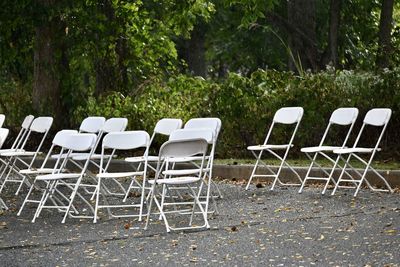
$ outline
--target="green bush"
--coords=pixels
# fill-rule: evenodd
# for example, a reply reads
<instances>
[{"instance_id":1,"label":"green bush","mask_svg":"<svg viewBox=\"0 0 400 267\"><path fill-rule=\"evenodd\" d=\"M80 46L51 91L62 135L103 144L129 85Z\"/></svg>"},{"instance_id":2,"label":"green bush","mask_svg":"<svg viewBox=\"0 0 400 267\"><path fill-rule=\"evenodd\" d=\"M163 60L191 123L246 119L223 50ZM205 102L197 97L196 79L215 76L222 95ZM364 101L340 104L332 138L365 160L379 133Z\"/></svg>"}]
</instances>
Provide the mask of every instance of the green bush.
<instances>
[{"instance_id":1,"label":"green bush","mask_svg":"<svg viewBox=\"0 0 400 267\"><path fill-rule=\"evenodd\" d=\"M275 113L279 108L287 106L300 106L304 108L305 113L295 140L296 148L317 144L333 110L337 108L355 106L361 110L350 144L354 141L354 136L358 131L366 112L373 107L387 107L393 109L393 115L382 144L384 157L400 159L398 138L400 102L400 68L380 73L330 70L314 74L306 73L300 77L290 72L280 72L272 70L257 70L249 78L232 72L225 80L218 81L182 75L173 76L166 80L160 78L149 80L138 88L138 93L134 96L125 96L118 92L113 92L99 98L89 97L85 104L74 109L72 121L78 126L83 117L96 115L108 117L127 117L129 121L129 129L143 129L151 133L157 121L163 117L181 118L184 122L193 117L219 117L223 124L217 151L219 157L249 157L246 146L263 142L267 130ZM7 122L14 121L18 126L24 115L29 113L30 99L28 94L23 93L19 85L3 83L1 94L9 93L7 103L1 103L2 111L7 113ZM279 127L273 137L275 143L282 143L290 132L287 127ZM329 142L334 143L341 139L344 130L335 128ZM371 146L376 137L376 132L370 130L362 143ZM157 143L164 141L160 139Z\"/></svg>"}]
</instances>

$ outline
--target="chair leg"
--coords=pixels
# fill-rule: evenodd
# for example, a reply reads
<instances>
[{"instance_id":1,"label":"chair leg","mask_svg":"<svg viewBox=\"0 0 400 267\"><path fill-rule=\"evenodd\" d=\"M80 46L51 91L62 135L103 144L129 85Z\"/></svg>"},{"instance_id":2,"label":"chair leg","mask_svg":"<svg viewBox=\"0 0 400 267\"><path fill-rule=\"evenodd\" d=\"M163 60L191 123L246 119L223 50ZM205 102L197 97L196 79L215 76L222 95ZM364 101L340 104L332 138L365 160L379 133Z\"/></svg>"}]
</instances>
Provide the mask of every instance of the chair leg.
<instances>
[{"instance_id":1,"label":"chair leg","mask_svg":"<svg viewBox=\"0 0 400 267\"><path fill-rule=\"evenodd\" d=\"M34 183L33 182L22 204L17 214L17 216L20 216L23 209L30 196L32 191L34 187Z\"/></svg>"},{"instance_id":2,"label":"chair leg","mask_svg":"<svg viewBox=\"0 0 400 267\"><path fill-rule=\"evenodd\" d=\"M188 187L192 193L194 198L194 203L197 204L203 216L204 222L205 222L205 226L208 230L210 227L210 226L208 222L207 215L207 214L203 208L196 194L193 189L189 186ZM194 212L194 207L193 210ZM207 199L206 201L208 201Z\"/></svg>"},{"instance_id":3,"label":"chair leg","mask_svg":"<svg viewBox=\"0 0 400 267\"><path fill-rule=\"evenodd\" d=\"M65 214L63 218L62 223L65 223L67 217L69 213L69 209L70 210L74 200L75 196L77 193L79 187L80 181L77 181L76 186L75 186L70 198L70 201L67 207Z\"/></svg>"},{"instance_id":4,"label":"chair leg","mask_svg":"<svg viewBox=\"0 0 400 267\"><path fill-rule=\"evenodd\" d=\"M333 196L336 192L337 188L338 188L342 178L345 172L349 161L351 157L351 154L350 154L347 159L346 161L345 159L345 163L341 172L339 176L334 189L331 194Z\"/></svg>"},{"instance_id":5,"label":"chair leg","mask_svg":"<svg viewBox=\"0 0 400 267\"><path fill-rule=\"evenodd\" d=\"M154 195L155 197L155 187L153 186L150 193L150 197L149 201L150 201L148 208L146 221L145 228L143 229L147 230L150 218L152 206Z\"/></svg>"},{"instance_id":6,"label":"chair leg","mask_svg":"<svg viewBox=\"0 0 400 267\"><path fill-rule=\"evenodd\" d=\"M316 152L314 156L311 161L311 162L304 179L300 188L298 192L298 193L302 193L304 187L306 183L306 181L307 181L315 161L317 157L317 153Z\"/></svg>"},{"instance_id":7,"label":"chair leg","mask_svg":"<svg viewBox=\"0 0 400 267\"><path fill-rule=\"evenodd\" d=\"M140 200L139 217L139 222L143 221L142 220L143 213L143 209L145 198L145 189L146 181L146 177L144 174L143 178L142 187L141 200Z\"/></svg>"},{"instance_id":8,"label":"chair leg","mask_svg":"<svg viewBox=\"0 0 400 267\"><path fill-rule=\"evenodd\" d=\"M93 223L96 223L97 221L98 216L97 215L99 202L100 190L101 183L101 179L99 176L98 180L98 184L96 188L96 198L95 207Z\"/></svg>"},{"instance_id":9,"label":"chair leg","mask_svg":"<svg viewBox=\"0 0 400 267\"><path fill-rule=\"evenodd\" d=\"M1 197L0 200L0 207L5 208L3 209L8 210L8 208L6 204L5 203Z\"/></svg>"},{"instance_id":10,"label":"chair leg","mask_svg":"<svg viewBox=\"0 0 400 267\"><path fill-rule=\"evenodd\" d=\"M44 190L40 201L33 218L32 221L32 223L34 223L36 219L37 218L38 218L47 200L49 195L52 190L52 189L56 182L55 181L49 184L48 183L46 190Z\"/></svg>"},{"instance_id":11,"label":"chair leg","mask_svg":"<svg viewBox=\"0 0 400 267\"><path fill-rule=\"evenodd\" d=\"M258 166L262 153L261 151L257 159L251 174L248 182L245 189L248 190L254 175L255 175L256 170Z\"/></svg>"}]
</instances>

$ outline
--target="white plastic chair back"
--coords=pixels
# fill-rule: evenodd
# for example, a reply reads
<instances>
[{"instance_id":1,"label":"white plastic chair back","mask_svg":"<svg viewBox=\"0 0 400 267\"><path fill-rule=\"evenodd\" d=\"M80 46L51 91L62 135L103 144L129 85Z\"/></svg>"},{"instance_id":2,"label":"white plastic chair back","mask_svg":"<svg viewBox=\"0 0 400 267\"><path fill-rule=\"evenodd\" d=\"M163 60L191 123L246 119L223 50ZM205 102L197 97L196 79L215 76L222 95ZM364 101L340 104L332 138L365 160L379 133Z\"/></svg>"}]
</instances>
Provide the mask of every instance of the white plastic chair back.
<instances>
[{"instance_id":1,"label":"white plastic chair back","mask_svg":"<svg viewBox=\"0 0 400 267\"><path fill-rule=\"evenodd\" d=\"M65 143L62 147L66 149L69 149L75 151L86 151L92 148L95 144L97 136L95 134L87 133L79 133L75 134L71 134L67 136Z\"/></svg>"},{"instance_id":2,"label":"white plastic chair back","mask_svg":"<svg viewBox=\"0 0 400 267\"><path fill-rule=\"evenodd\" d=\"M392 113L392 110L388 108L376 108L368 111L364 119L364 123L369 125L378 126L383 126L388 123Z\"/></svg>"},{"instance_id":3,"label":"white plastic chair back","mask_svg":"<svg viewBox=\"0 0 400 267\"><path fill-rule=\"evenodd\" d=\"M279 109L275 114L273 120L276 123L288 124L292 124L296 123L300 121L303 115L304 111L302 107L286 107Z\"/></svg>"},{"instance_id":4,"label":"white plastic chair back","mask_svg":"<svg viewBox=\"0 0 400 267\"><path fill-rule=\"evenodd\" d=\"M337 108L332 114L329 121L334 124L343 125L343 126L353 124L356 119L358 115L358 111L359 112L357 108Z\"/></svg>"},{"instance_id":5,"label":"white plastic chair back","mask_svg":"<svg viewBox=\"0 0 400 267\"><path fill-rule=\"evenodd\" d=\"M165 118L158 121L154 129L154 133L162 134L165 135L169 136L174 130L179 129L182 127L182 121L181 119L177 119Z\"/></svg>"},{"instance_id":6,"label":"white plastic chair back","mask_svg":"<svg viewBox=\"0 0 400 267\"><path fill-rule=\"evenodd\" d=\"M142 147L147 147L149 143L150 137L147 132L143 131L127 131L125 132L113 132L109 133L104 137L102 145L104 149L105 148L121 150L125 150L134 149Z\"/></svg>"},{"instance_id":7,"label":"white plastic chair back","mask_svg":"<svg viewBox=\"0 0 400 267\"><path fill-rule=\"evenodd\" d=\"M9 129L4 128L0 128L0 148L2 147L9 133Z\"/></svg>"},{"instance_id":8,"label":"white plastic chair back","mask_svg":"<svg viewBox=\"0 0 400 267\"><path fill-rule=\"evenodd\" d=\"M378 147L383 136L391 116L392 111L388 108L376 108L368 111L364 118L363 123L363 124L355 141L353 147L357 147L362 135L366 125L369 125L377 127L382 127L381 133L380 134L374 147L374 151L372 157L373 157Z\"/></svg>"},{"instance_id":9,"label":"white plastic chair back","mask_svg":"<svg viewBox=\"0 0 400 267\"><path fill-rule=\"evenodd\" d=\"M181 140L200 139L200 138L204 139L210 144L212 144L214 139L214 134L213 130L209 129L189 129L183 128L185 129L179 129L172 132L169 139L170 141Z\"/></svg>"},{"instance_id":10,"label":"white plastic chair back","mask_svg":"<svg viewBox=\"0 0 400 267\"><path fill-rule=\"evenodd\" d=\"M30 126L30 130L35 132L42 133L46 133L50 128L53 122L53 118L51 117L39 117L35 119L34 120Z\"/></svg>"},{"instance_id":11,"label":"white plastic chair back","mask_svg":"<svg viewBox=\"0 0 400 267\"><path fill-rule=\"evenodd\" d=\"M106 120L103 126L102 131L106 133L115 132L124 132L128 124L128 119L126 118L111 118Z\"/></svg>"},{"instance_id":12,"label":"white plastic chair back","mask_svg":"<svg viewBox=\"0 0 400 267\"><path fill-rule=\"evenodd\" d=\"M190 129L199 128L206 129L210 129L214 131L215 138L217 138L219 134L221 127L222 124L220 119L218 118L193 118L186 122L185 126L183 127L186 129Z\"/></svg>"},{"instance_id":13,"label":"white plastic chair back","mask_svg":"<svg viewBox=\"0 0 400 267\"><path fill-rule=\"evenodd\" d=\"M0 114L0 127L1 129L3 125L5 120L5 115L4 114Z\"/></svg>"},{"instance_id":14,"label":"white plastic chair back","mask_svg":"<svg viewBox=\"0 0 400 267\"><path fill-rule=\"evenodd\" d=\"M93 133L97 133L103 128L105 121L106 121L104 117L86 117L82 122L79 129L80 132Z\"/></svg>"},{"instance_id":15,"label":"white plastic chair back","mask_svg":"<svg viewBox=\"0 0 400 267\"><path fill-rule=\"evenodd\" d=\"M168 141L164 143L160 149L159 157L161 161L162 158L177 157L189 157L201 154L204 156L207 150L208 142L204 139L190 139L188 140L182 140Z\"/></svg>"},{"instance_id":16,"label":"white plastic chair back","mask_svg":"<svg viewBox=\"0 0 400 267\"><path fill-rule=\"evenodd\" d=\"M18 134L11 147L11 149L18 149L23 148L25 143L25 138L26 140L29 131L29 127L31 126L33 119L34 121L34 117L33 115L29 115L25 117L21 125L21 129Z\"/></svg>"},{"instance_id":17,"label":"white plastic chair back","mask_svg":"<svg viewBox=\"0 0 400 267\"><path fill-rule=\"evenodd\" d=\"M76 130L62 130L58 132L57 133L54 137L52 142L53 144L58 146L63 147L67 145L68 137L69 136L73 134L77 134L79 132Z\"/></svg>"},{"instance_id":18,"label":"white plastic chair back","mask_svg":"<svg viewBox=\"0 0 400 267\"><path fill-rule=\"evenodd\" d=\"M32 115L28 115L28 117L27 115L22 123L21 127L24 129L28 129L31 125L34 119L34 116Z\"/></svg>"}]
</instances>

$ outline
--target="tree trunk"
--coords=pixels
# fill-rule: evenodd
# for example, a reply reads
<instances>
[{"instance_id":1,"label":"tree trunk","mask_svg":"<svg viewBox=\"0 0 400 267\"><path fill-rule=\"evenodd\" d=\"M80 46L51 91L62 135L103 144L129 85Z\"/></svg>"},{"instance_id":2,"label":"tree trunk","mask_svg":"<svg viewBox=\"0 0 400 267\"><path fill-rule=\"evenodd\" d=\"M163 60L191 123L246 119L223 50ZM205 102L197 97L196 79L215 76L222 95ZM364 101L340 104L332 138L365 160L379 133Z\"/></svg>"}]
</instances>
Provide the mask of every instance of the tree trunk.
<instances>
[{"instance_id":1,"label":"tree trunk","mask_svg":"<svg viewBox=\"0 0 400 267\"><path fill-rule=\"evenodd\" d=\"M288 20L289 28L294 28L294 31L288 31L289 37L288 43L291 50L292 55L289 56L289 69L295 71L301 71L299 67L301 63L302 69L318 70L318 56L316 30L316 7L315 0L288 0Z\"/></svg>"},{"instance_id":2,"label":"tree trunk","mask_svg":"<svg viewBox=\"0 0 400 267\"><path fill-rule=\"evenodd\" d=\"M328 40L328 46L322 57L322 68L329 64L338 69L339 64L338 47L338 39L340 23L341 0L331 0L330 3L329 29Z\"/></svg>"},{"instance_id":3,"label":"tree trunk","mask_svg":"<svg viewBox=\"0 0 400 267\"><path fill-rule=\"evenodd\" d=\"M391 38L391 33L393 17L394 0L382 0L382 5L380 19L378 38L378 49L376 61L377 68L385 68L389 67L390 62L389 60L392 53Z\"/></svg>"},{"instance_id":4,"label":"tree trunk","mask_svg":"<svg viewBox=\"0 0 400 267\"><path fill-rule=\"evenodd\" d=\"M55 117L55 122L59 122L59 120L62 110L60 109L61 105L60 94L60 57L56 55L59 52L57 42L60 25L59 18L53 18L50 20L44 19L42 24L36 27L34 54L34 71L33 84L32 101L34 110L39 114L44 114ZM46 8L51 9L55 2L51 0L40 0L39 3Z\"/></svg>"},{"instance_id":5,"label":"tree trunk","mask_svg":"<svg viewBox=\"0 0 400 267\"><path fill-rule=\"evenodd\" d=\"M116 52L111 49L109 43L100 45L99 50L105 49L105 53L101 52L97 57L94 64L96 77L95 94L96 96L100 96L108 91L117 90L116 85L117 83L116 70L112 55ZM114 9L110 0L103 0L98 2L98 6L99 10L107 19L108 27L110 27L110 32L107 32L105 37L100 34L96 39L99 44L103 42L108 42L108 40L112 40L116 33L114 28L111 28L111 24L115 22L115 13Z\"/></svg>"},{"instance_id":6,"label":"tree trunk","mask_svg":"<svg viewBox=\"0 0 400 267\"><path fill-rule=\"evenodd\" d=\"M188 66L189 70L193 75L205 77L207 72L205 56L205 40L206 26L204 22L199 22L196 26L195 24L193 31L191 32L191 36L189 40L184 40L182 45L179 50L180 54L180 57L184 59Z\"/></svg>"}]
</instances>

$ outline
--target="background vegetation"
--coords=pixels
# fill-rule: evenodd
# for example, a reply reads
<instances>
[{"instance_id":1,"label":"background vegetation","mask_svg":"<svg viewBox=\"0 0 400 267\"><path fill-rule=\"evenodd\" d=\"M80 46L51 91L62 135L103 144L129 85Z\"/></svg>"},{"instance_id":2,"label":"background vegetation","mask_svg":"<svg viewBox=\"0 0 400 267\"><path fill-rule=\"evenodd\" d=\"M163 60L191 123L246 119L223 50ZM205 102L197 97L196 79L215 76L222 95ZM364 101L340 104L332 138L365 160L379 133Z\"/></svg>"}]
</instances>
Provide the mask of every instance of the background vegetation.
<instances>
[{"instance_id":1,"label":"background vegetation","mask_svg":"<svg viewBox=\"0 0 400 267\"><path fill-rule=\"evenodd\" d=\"M224 157L248 156L244 149L247 145L261 142L275 111L282 106L303 106L306 112L295 144L299 146L316 144L331 112L340 106L356 106L361 110L360 118L369 109L375 107L390 107L394 112L383 146L387 147L384 157L400 159L400 146L397 141L400 124L399 117L400 69L395 67L400 64L400 3L393 0L298 0L294 1L256 0L123 1L119 0L16 0L0 2L0 112L6 114L6 125L15 131L26 114L51 115L56 118L55 130L68 127L76 127L87 115L124 116L130 120L130 129L145 129L151 132L156 121L163 117L179 117L184 120L202 116L219 116L224 123L218 153ZM282 128L275 138L280 142L286 131ZM340 129L332 137L333 143L341 133ZM364 140L369 145L374 132Z\"/></svg>"}]
</instances>

